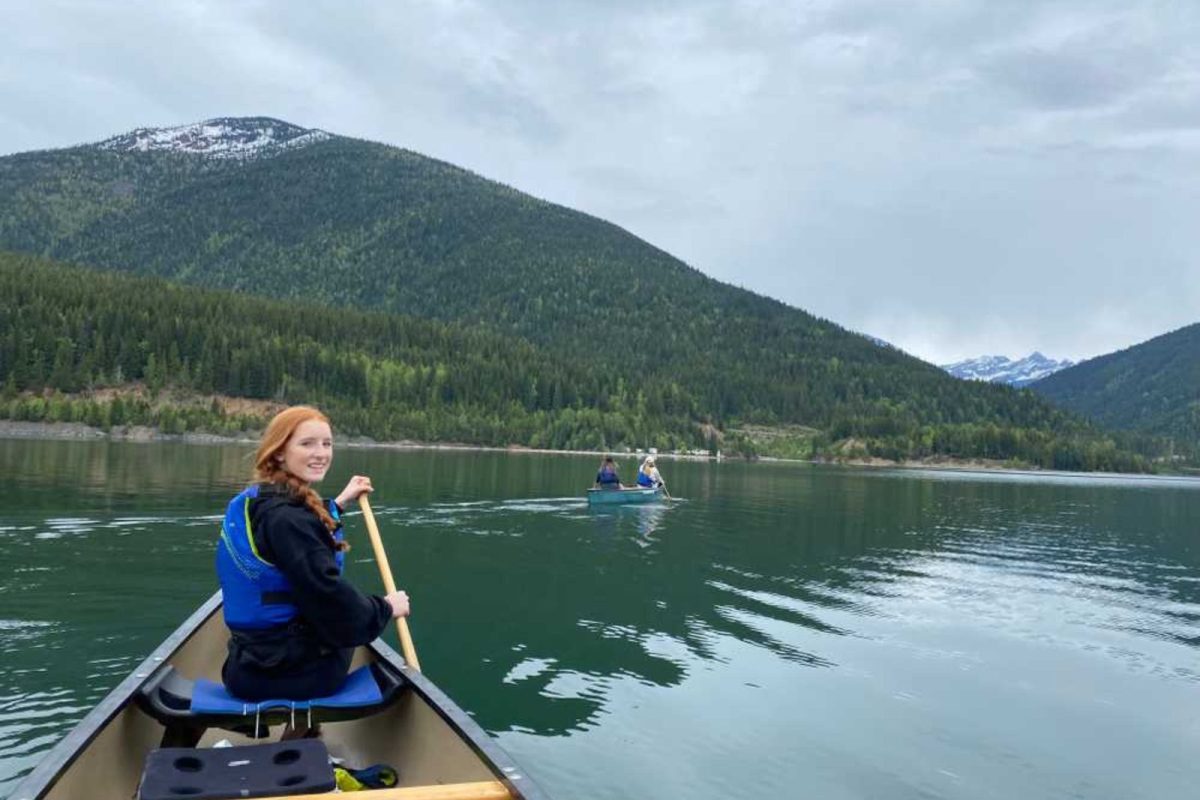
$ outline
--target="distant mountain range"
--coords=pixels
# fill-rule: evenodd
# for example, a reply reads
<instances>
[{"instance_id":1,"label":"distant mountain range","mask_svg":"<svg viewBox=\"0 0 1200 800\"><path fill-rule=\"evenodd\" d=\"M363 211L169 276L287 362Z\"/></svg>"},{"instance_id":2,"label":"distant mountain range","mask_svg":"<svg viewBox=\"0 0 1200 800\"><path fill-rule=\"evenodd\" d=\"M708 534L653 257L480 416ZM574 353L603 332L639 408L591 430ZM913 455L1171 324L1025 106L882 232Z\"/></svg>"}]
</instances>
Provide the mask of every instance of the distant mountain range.
<instances>
[{"instance_id":1,"label":"distant mountain range","mask_svg":"<svg viewBox=\"0 0 1200 800\"><path fill-rule=\"evenodd\" d=\"M945 365L940 367L959 379L1001 383L1021 387L1042 379L1056 372L1072 366L1074 362L1067 360L1054 360L1036 351L1030 355L1015 361L1003 356L982 356Z\"/></svg>"},{"instance_id":2,"label":"distant mountain range","mask_svg":"<svg viewBox=\"0 0 1200 800\"><path fill-rule=\"evenodd\" d=\"M481 354L509 339L536 349L507 357L523 363L546 353L542 372L580 365L571 381L533 372L520 400L528 409L579 409L603 387L630 416L621 426L563 413L571 442L604 446L651 437L638 420L668 419L673 430L686 422L696 443L742 424L795 424L819 430L819 441L853 443L842 451L902 458L933 454L1017 458L1064 468L1111 468L1128 462L1110 439L1044 400L1003 386L959 381L925 362L783 303L714 280L610 223L543 201L459 168L404 149L340 136L269 118L224 118L173 128L139 129L97 144L0 157L0 248L87 266L165 278L169 281L330 307L399 313L484 332ZM66 330L58 333L53 355L27 348L19 331L3 332L27 358L52 361L27 375L81 374L80 349ZM178 364L181 375L196 377L181 353L154 351L153 341L170 341L167 331L139 344L148 371L162 379L162 363ZM287 375L241 383L268 397L285 397L302 379ZM488 387L467 382L465 391L485 394ZM555 385L578 392L555 395Z\"/></svg>"}]
</instances>

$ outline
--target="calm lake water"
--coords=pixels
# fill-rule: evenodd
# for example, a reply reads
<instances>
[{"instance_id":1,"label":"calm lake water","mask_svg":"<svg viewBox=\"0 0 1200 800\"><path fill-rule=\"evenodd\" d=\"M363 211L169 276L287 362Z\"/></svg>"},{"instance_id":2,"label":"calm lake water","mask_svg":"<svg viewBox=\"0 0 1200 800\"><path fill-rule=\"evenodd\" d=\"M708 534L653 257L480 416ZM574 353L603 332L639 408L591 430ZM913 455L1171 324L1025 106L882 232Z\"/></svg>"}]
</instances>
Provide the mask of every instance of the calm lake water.
<instances>
[{"instance_id":1,"label":"calm lake water","mask_svg":"<svg viewBox=\"0 0 1200 800\"><path fill-rule=\"evenodd\" d=\"M378 490L373 502L398 581L414 598L411 626L424 671L465 708L556 798L1183 798L1200 792L1200 482L1181 480L884 471L773 464L663 463L675 504L592 513L580 492L594 476L597 458L519 454L340 449L325 491L334 495L353 471L372 475ZM0 522L0 798L79 719L216 588L211 562L218 514L248 473L248 447L0 440L0 468L6 480ZM351 578L375 591L381 586L359 518L349 524Z\"/></svg>"}]
</instances>

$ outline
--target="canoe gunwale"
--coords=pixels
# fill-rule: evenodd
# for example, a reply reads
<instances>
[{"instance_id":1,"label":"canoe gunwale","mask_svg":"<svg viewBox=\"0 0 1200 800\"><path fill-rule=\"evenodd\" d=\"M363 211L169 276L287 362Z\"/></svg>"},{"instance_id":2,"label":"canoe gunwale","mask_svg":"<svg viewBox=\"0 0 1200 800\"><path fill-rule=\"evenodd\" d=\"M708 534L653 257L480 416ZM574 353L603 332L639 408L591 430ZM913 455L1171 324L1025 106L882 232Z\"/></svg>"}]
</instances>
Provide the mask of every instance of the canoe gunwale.
<instances>
[{"instance_id":1,"label":"canoe gunwale","mask_svg":"<svg viewBox=\"0 0 1200 800\"><path fill-rule=\"evenodd\" d=\"M377 639L368 646L378 657L388 662L400 671L411 686L443 720L459 733L474 752L484 761L496 770L495 778L505 785L515 799L532 800L548 800L548 798L502 748L464 711L435 684L418 671L411 669L397 652L381 639Z\"/></svg>"},{"instance_id":2,"label":"canoe gunwale","mask_svg":"<svg viewBox=\"0 0 1200 800\"><path fill-rule=\"evenodd\" d=\"M183 645L221 605L222 598L219 590L204 603L181 625L174 631L70 731L46 755L22 781L15 786L9 800L37 800L53 787L57 780L94 739L134 698L137 692L151 677L155 670Z\"/></svg>"},{"instance_id":3,"label":"canoe gunwale","mask_svg":"<svg viewBox=\"0 0 1200 800\"><path fill-rule=\"evenodd\" d=\"M8 800L38 800L53 788L60 777L97 736L128 706L136 702L137 693L153 676L222 606L221 592L217 591L113 689L70 731L50 749L38 764L13 789ZM464 711L439 688L421 673L410 668L399 654L380 638L366 647L379 659L386 662L402 673L410 688L455 731L475 754L492 770L496 780L504 784L515 800L548 800L547 796L496 742Z\"/></svg>"}]
</instances>

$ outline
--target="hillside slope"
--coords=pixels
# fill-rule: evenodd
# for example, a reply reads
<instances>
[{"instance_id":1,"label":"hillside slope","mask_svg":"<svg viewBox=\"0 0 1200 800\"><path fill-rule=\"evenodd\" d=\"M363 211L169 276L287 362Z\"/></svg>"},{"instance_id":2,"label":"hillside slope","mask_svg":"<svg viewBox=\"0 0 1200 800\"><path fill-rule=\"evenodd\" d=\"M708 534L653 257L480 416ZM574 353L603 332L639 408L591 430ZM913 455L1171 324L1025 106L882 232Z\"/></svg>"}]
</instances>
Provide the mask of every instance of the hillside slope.
<instances>
[{"instance_id":1,"label":"hillside slope","mask_svg":"<svg viewBox=\"0 0 1200 800\"><path fill-rule=\"evenodd\" d=\"M774 386L826 370L823 361L835 357L853 374L859 364L940 378L930 366L775 301L716 282L613 225L528 196L455 167L396 148L333 136L267 159L210 159L171 152L121 152L94 146L0 158L0 247L91 265L134 271L206 286L486 324L582 359L614 361L635 370L669 368L728 416L765 408L787 417L806 412Z\"/></svg>"},{"instance_id":2,"label":"hillside slope","mask_svg":"<svg viewBox=\"0 0 1200 800\"><path fill-rule=\"evenodd\" d=\"M1160 336L1126 349L1086 361L1032 384L1032 389L1057 403L1109 427L1143 431L1176 438L1178 444L1200 451L1200 322Z\"/></svg>"},{"instance_id":3,"label":"hillside slope","mask_svg":"<svg viewBox=\"0 0 1200 800\"><path fill-rule=\"evenodd\" d=\"M3 376L0 417L113 424L111 404L95 400L101 389L145 385L153 394L167 387L183 398L196 395L317 403L332 413L341 431L379 438L563 447L604 447L626 442L670 447L691 445L698 437L690 406L672 404L672 388L651 383L639 388L641 403L613 372L552 357L527 344L473 328L376 312L357 312L176 285L157 279L70 267L27 256L0 252L0 372ZM173 415L168 425L145 408L134 423L221 430L224 421L191 407L188 419ZM60 394L85 399L66 401Z\"/></svg>"},{"instance_id":4,"label":"hillside slope","mask_svg":"<svg viewBox=\"0 0 1200 800\"><path fill-rule=\"evenodd\" d=\"M0 305L0 419L88 423L102 427L130 424L154 425L170 433L199 430L223 433L262 426L262 418L226 416L230 398L259 399L259 414L271 403L315 402L333 414L340 431L379 438L586 449L649 446L670 449L717 445L720 433L703 423L702 407L673 382L650 379L633 384L618 372L597 364L582 364L479 328L375 312L352 311L169 283L163 280L61 265L31 256L0 252L0 293L9 301ZM837 458L850 445L888 458L985 456L1066 469L1145 470L1149 463L1116 440L1093 431L1071 416L1053 411L1040 427L968 423L904 428L893 418L840 418L818 437L811 455ZM746 442L735 435L725 439L725 449L742 453Z\"/></svg>"}]
</instances>

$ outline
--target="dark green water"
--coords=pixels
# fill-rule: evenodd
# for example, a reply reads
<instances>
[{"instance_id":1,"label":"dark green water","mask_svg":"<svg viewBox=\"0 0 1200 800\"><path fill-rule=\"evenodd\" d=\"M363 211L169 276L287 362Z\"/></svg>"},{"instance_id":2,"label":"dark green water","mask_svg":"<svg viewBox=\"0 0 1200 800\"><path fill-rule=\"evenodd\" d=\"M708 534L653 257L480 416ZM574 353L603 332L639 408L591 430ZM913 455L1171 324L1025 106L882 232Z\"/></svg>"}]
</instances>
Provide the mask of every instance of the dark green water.
<instances>
[{"instance_id":1,"label":"dark green water","mask_svg":"<svg viewBox=\"0 0 1200 800\"><path fill-rule=\"evenodd\" d=\"M787 465L664 463L663 472L680 503L591 513L580 498L597 458L341 449L324 490L334 494L351 472L367 472L379 488L374 503L397 577L413 596L412 630L425 672L472 714L555 798L1178 798L1195 796L1200 782L1200 482L856 470ZM150 444L0 441L0 466L6 479L0 518L0 795L216 587L211 564L218 515L247 473L247 448ZM352 578L377 591L379 582L359 519L350 523Z\"/></svg>"}]
</instances>

